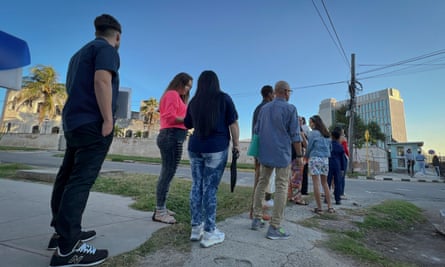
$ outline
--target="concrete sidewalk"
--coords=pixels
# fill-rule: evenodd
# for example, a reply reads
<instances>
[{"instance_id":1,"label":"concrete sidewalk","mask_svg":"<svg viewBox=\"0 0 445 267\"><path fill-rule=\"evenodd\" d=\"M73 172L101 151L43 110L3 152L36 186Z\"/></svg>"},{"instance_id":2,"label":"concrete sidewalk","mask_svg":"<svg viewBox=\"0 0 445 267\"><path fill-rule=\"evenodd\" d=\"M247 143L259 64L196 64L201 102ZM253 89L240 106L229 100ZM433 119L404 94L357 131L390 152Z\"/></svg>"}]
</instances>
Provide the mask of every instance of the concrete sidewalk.
<instances>
[{"instance_id":1,"label":"concrete sidewalk","mask_svg":"<svg viewBox=\"0 0 445 267\"><path fill-rule=\"evenodd\" d=\"M45 184L0 179L0 250L1 266L28 267L48 266L53 252L46 249L53 230L49 225L51 217L50 212L50 199L52 186ZM152 222L151 218L152 212L141 212L128 207L133 202L131 198L92 192L89 199L83 218L83 227L88 230L93 228L97 233L97 237L89 242L98 248L105 248L109 250L110 257L133 250L149 239L154 232L167 225Z\"/></svg>"}]
</instances>

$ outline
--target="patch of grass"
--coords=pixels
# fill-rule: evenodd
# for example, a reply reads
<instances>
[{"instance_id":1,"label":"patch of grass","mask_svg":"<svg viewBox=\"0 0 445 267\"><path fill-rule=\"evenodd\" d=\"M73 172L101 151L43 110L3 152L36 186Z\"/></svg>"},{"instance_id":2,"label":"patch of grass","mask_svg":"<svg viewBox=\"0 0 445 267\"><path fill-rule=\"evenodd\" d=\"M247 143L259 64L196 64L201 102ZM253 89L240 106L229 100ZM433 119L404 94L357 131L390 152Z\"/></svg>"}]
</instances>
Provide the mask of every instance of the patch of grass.
<instances>
[{"instance_id":1,"label":"patch of grass","mask_svg":"<svg viewBox=\"0 0 445 267\"><path fill-rule=\"evenodd\" d=\"M356 236L356 237L349 235L352 233L350 230L348 234L342 234L340 233L331 235L330 239L324 243L329 248L336 251L349 256L355 259L366 266L368 267L371 262L372 266L395 267L408 267L413 265L406 263L396 262L391 260L368 248L361 242L360 243L361 236Z\"/></svg>"},{"instance_id":2,"label":"patch of grass","mask_svg":"<svg viewBox=\"0 0 445 267\"><path fill-rule=\"evenodd\" d=\"M379 204L366 209L360 209L356 211L348 211L349 214L363 216L364 220L360 223L356 223L358 227L359 231L331 231L333 229L325 228L314 222L312 224L330 234L329 239L322 244L335 251L345 255L353 257L356 260L370 264L374 264L378 266L395 266L402 267L413 266L408 263L395 262L379 254L366 246L364 238L368 235L373 235L374 231L385 231L389 235L394 232L403 232L413 226L414 224L423 222L427 219L422 215L420 208L408 202L399 200L387 200ZM333 219L322 216L311 218L316 220L327 219Z\"/></svg>"},{"instance_id":3,"label":"patch of grass","mask_svg":"<svg viewBox=\"0 0 445 267\"><path fill-rule=\"evenodd\" d=\"M311 217L299 222L297 222L301 225L308 228L320 228L320 224L318 219L314 217Z\"/></svg>"},{"instance_id":4,"label":"patch of grass","mask_svg":"<svg viewBox=\"0 0 445 267\"><path fill-rule=\"evenodd\" d=\"M162 159L158 158L154 158L138 156L117 155L115 154L108 154L106 158L108 160L114 161L118 162L131 161L146 163L153 163L160 164ZM254 166L253 164L243 163L238 163L237 165L237 169L242 170L254 170ZM180 163L182 165L190 165L190 161L188 160L181 160ZM231 162L227 163L227 167L230 167L230 163Z\"/></svg>"},{"instance_id":5,"label":"patch of grass","mask_svg":"<svg viewBox=\"0 0 445 267\"><path fill-rule=\"evenodd\" d=\"M17 170L31 169L31 167L23 164L17 163L1 163L0 166L0 177L7 178L14 178L16 174Z\"/></svg>"},{"instance_id":6,"label":"patch of grass","mask_svg":"<svg viewBox=\"0 0 445 267\"><path fill-rule=\"evenodd\" d=\"M191 247L189 236L191 230L190 219L189 197L191 186L191 180L174 178L171 184L167 201L167 207L177 213L176 218L177 224L166 227L161 229L152 235L150 239L135 250L113 258L108 260L104 266L111 267L131 266L138 261L139 258L166 247L185 252L190 251ZM153 175L133 174L122 173L99 177L93 187L93 191L115 194L132 197L136 202L132 205L133 208L144 211L154 211L155 203L156 186L158 177ZM221 183L217 195L218 204L217 209L217 222L230 217L249 211L251 198L252 188L246 187L236 186L234 193L230 193L230 185Z\"/></svg>"},{"instance_id":7,"label":"patch of grass","mask_svg":"<svg viewBox=\"0 0 445 267\"><path fill-rule=\"evenodd\" d=\"M41 150L43 149L37 148L21 147L2 146L0 146L0 150L3 151L12 151L10 150L19 151L36 151Z\"/></svg>"},{"instance_id":8,"label":"patch of grass","mask_svg":"<svg viewBox=\"0 0 445 267\"><path fill-rule=\"evenodd\" d=\"M370 208L369 212L365 218L363 223L359 223L359 227L365 229L369 230L378 229L389 231L394 231L398 232L406 230L410 228L413 224L426 221L425 217L421 214L421 209L414 205L408 202L399 200L388 200Z\"/></svg>"},{"instance_id":9,"label":"patch of grass","mask_svg":"<svg viewBox=\"0 0 445 267\"><path fill-rule=\"evenodd\" d=\"M363 244L356 239L344 234L333 234L325 244L327 247L333 250L352 257L358 259L369 262L380 263L384 260L381 256L365 247Z\"/></svg>"}]
</instances>

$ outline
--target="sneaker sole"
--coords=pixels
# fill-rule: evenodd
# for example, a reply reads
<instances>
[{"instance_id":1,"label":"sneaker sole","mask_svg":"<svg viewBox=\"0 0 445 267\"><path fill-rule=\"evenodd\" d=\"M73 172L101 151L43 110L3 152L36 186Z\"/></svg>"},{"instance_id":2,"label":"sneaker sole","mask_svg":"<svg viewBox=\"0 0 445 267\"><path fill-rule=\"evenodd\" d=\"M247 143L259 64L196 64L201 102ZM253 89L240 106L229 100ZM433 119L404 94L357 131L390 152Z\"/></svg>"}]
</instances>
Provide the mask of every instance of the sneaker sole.
<instances>
[{"instance_id":1,"label":"sneaker sole","mask_svg":"<svg viewBox=\"0 0 445 267\"><path fill-rule=\"evenodd\" d=\"M267 235L266 237L269 239L274 240L286 240L290 238L290 236L271 236Z\"/></svg>"},{"instance_id":2,"label":"sneaker sole","mask_svg":"<svg viewBox=\"0 0 445 267\"><path fill-rule=\"evenodd\" d=\"M199 237L195 237L191 236L190 239L190 241L200 241L203 237L203 232L202 235L201 233Z\"/></svg>"},{"instance_id":3,"label":"sneaker sole","mask_svg":"<svg viewBox=\"0 0 445 267\"><path fill-rule=\"evenodd\" d=\"M59 265L49 265L49 267L72 267L81 266L85 266L85 267L98 265L104 262L107 258L94 262L86 264L75 264Z\"/></svg>"},{"instance_id":4,"label":"sneaker sole","mask_svg":"<svg viewBox=\"0 0 445 267\"><path fill-rule=\"evenodd\" d=\"M200 241L202 238L202 236L198 238L190 237L190 241Z\"/></svg>"},{"instance_id":5,"label":"sneaker sole","mask_svg":"<svg viewBox=\"0 0 445 267\"><path fill-rule=\"evenodd\" d=\"M219 244L223 243L225 241L223 240L215 242L207 243L201 241L200 245L202 246L200 247L206 248Z\"/></svg>"}]
</instances>

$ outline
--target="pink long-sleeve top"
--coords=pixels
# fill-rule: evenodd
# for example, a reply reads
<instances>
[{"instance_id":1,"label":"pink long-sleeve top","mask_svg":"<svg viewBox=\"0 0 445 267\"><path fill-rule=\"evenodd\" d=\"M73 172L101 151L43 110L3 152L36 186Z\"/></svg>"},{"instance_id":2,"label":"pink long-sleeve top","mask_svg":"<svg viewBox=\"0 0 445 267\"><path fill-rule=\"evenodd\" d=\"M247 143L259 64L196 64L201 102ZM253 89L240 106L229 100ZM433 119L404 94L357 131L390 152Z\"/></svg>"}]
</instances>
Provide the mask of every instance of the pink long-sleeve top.
<instances>
[{"instance_id":1,"label":"pink long-sleeve top","mask_svg":"<svg viewBox=\"0 0 445 267\"><path fill-rule=\"evenodd\" d=\"M186 114L186 104L182 100L179 94L176 90L167 90L163 96L160 101L159 109L160 113L160 129L169 128L175 128L186 129L183 122L176 122L176 118L179 117L184 118Z\"/></svg>"}]
</instances>

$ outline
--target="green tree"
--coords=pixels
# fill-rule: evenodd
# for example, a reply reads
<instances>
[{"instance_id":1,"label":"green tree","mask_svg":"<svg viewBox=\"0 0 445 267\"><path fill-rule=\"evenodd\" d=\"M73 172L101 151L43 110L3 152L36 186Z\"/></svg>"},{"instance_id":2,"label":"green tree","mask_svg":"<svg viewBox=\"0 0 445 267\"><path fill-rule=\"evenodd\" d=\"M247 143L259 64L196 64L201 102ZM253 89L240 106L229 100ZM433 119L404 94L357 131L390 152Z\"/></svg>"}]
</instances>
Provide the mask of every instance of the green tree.
<instances>
[{"instance_id":1,"label":"green tree","mask_svg":"<svg viewBox=\"0 0 445 267\"><path fill-rule=\"evenodd\" d=\"M13 101L17 110L21 107L27 105L31 107L36 101L39 105L38 110L38 120L40 124L45 118L52 119L59 115L67 96L65 86L57 81L58 77L57 73L52 67L41 65L37 65L31 69L31 75L24 77L22 89L18 93Z\"/></svg>"},{"instance_id":2,"label":"green tree","mask_svg":"<svg viewBox=\"0 0 445 267\"><path fill-rule=\"evenodd\" d=\"M382 132L379 126L374 120L367 124L366 125L363 121L357 114L355 114L354 123L355 128L354 131L354 142L357 148L362 148L366 141L364 135L365 137L365 131L368 129L370 136L370 143L375 144L379 141L385 141L385 136ZM336 126L340 126L345 129L346 134L348 133L349 125L349 117L346 116L348 108L345 104L335 111L334 119L334 123L331 125L330 130L331 130Z\"/></svg>"},{"instance_id":3,"label":"green tree","mask_svg":"<svg viewBox=\"0 0 445 267\"><path fill-rule=\"evenodd\" d=\"M370 136L370 143L374 145L377 144L378 141L382 141L385 142L385 135L381 130L380 126L374 121L370 121L372 122L368 123L367 128L369 132Z\"/></svg>"},{"instance_id":4,"label":"green tree","mask_svg":"<svg viewBox=\"0 0 445 267\"><path fill-rule=\"evenodd\" d=\"M115 123L114 130L114 136L117 137L124 137L124 129L120 127L116 124Z\"/></svg>"},{"instance_id":5,"label":"green tree","mask_svg":"<svg viewBox=\"0 0 445 267\"><path fill-rule=\"evenodd\" d=\"M156 117L159 104L155 98L152 97L147 100L144 100L141 106L141 113L143 117L143 122L150 127L156 122Z\"/></svg>"}]
</instances>

